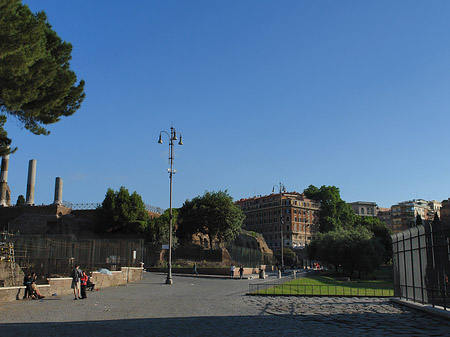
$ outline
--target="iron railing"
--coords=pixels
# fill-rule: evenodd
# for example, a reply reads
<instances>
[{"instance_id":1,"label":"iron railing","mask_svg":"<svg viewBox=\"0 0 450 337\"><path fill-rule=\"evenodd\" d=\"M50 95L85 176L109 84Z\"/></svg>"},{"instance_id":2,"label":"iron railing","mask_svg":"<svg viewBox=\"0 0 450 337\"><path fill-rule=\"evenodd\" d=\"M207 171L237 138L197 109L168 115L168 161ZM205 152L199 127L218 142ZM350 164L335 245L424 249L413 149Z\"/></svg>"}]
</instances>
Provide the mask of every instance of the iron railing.
<instances>
[{"instance_id":1,"label":"iron railing","mask_svg":"<svg viewBox=\"0 0 450 337\"><path fill-rule=\"evenodd\" d=\"M250 284L249 289L249 295L279 295L302 296L331 296L354 297L391 297L394 293L393 289L389 289L384 287L353 287L337 285L323 285L301 284L289 284L262 283L258 284Z\"/></svg>"},{"instance_id":2,"label":"iron railing","mask_svg":"<svg viewBox=\"0 0 450 337\"><path fill-rule=\"evenodd\" d=\"M440 221L436 218L431 224L427 223L423 225L413 227L398 233L392 235L393 253L394 283L394 296L417 302L434 306L441 306L446 311L449 305L450 287L448 280L450 273L450 224Z\"/></svg>"},{"instance_id":3,"label":"iron railing","mask_svg":"<svg viewBox=\"0 0 450 337\"><path fill-rule=\"evenodd\" d=\"M73 210L94 210L99 208L103 205L100 203L73 203L68 201L64 201L62 202L63 206L64 206ZM164 210L162 208L148 204L145 204L145 209L148 211L160 214L164 214Z\"/></svg>"}]
</instances>

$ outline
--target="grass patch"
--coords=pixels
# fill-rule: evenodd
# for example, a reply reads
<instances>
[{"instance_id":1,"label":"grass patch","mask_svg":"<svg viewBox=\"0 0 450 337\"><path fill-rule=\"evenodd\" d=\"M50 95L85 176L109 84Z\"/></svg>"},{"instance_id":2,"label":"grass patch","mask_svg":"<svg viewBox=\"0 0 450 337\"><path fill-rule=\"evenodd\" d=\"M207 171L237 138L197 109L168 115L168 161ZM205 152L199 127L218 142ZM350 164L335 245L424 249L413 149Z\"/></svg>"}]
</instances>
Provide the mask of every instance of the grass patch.
<instances>
[{"instance_id":1,"label":"grass patch","mask_svg":"<svg viewBox=\"0 0 450 337\"><path fill-rule=\"evenodd\" d=\"M393 296L393 283L385 280L343 281L336 281L333 277L325 275L316 275L314 276L297 279L278 285L261 290L256 290L253 294L295 295L319 295L342 296Z\"/></svg>"}]
</instances>

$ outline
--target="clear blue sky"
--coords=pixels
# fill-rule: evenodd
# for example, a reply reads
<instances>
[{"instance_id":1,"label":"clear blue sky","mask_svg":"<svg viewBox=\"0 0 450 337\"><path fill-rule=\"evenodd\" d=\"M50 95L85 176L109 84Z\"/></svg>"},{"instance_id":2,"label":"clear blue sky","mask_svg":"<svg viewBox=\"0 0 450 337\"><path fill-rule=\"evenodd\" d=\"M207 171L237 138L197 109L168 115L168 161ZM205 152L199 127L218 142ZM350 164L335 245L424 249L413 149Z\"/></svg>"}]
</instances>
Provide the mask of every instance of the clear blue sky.
<instances>
[{"instance_id":1,"label":"clear blue sky","mask_svg":"<svg viewBox=\"0 0 450 337\"><path fill-rule=\"evenodd\" d=\"M164 208L169 207L168 144L157 145L159 132L170 128L171 122L183 134L184 146L175 147L174 208L207 190L227 189L234 199L270 193L274 184L282 181L289 191L301 191L309 185L334 185L340 188L342 198L347 201L375 201L382 207L413 198L444 200L450 197L449 115L450 99L450 1L263 1L139 1L126 3L122 1L87 1L25 0L33 12L44 10L58 35L73 44L71 67L86 84L86 99L76 114L50 126L51 136L36 136L10 122L6 126L19 151L10 158L9 182L13 201L26 192L28 159L37 159L36 204L53 202L55 176L64 179L63 199L73 202L102 202L108 186L117 190L122 185L141 194L145 202Z\"/></svg>"}]
</instances>

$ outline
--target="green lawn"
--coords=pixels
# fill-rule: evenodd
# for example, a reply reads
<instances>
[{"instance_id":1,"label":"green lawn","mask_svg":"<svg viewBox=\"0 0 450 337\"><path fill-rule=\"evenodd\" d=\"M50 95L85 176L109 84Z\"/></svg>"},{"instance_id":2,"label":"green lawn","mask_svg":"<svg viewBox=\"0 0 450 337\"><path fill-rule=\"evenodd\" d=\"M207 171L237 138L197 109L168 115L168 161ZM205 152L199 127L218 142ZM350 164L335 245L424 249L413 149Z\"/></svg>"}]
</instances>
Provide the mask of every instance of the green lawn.
<instances>
[{"instance_id":1,"label":"green lawn","mask_svg":"<svg viewBox=\"0 0 450 337\"><path fill-rule=\"evenodd\" d=\"M317 275L293 280L282 284L267 288L267 289L256 290L253 294L298 295L328 295L361 296L393 296L393 284L384 280L362 281L352 281L348 282L342 281L338 281L331 277L327 276Z\"/></svg>"}]
</instances>

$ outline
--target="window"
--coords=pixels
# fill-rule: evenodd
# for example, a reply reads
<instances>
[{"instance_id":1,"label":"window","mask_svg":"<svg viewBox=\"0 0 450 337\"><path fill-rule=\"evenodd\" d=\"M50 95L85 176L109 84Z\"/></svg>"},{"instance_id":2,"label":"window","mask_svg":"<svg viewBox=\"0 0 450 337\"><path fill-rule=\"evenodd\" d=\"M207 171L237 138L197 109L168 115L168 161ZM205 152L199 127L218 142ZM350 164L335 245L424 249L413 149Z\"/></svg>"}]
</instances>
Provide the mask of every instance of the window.
<instances>
[{"instance_id":1,"label":"window","mask_svg":"<svg viewBox=\"0 0 450 337\"><path fill-rule=\"evenodd\" d=\"M361 214L364 214L364 208L362 206L361 210Z\"/></svg>"}]
</instances>

